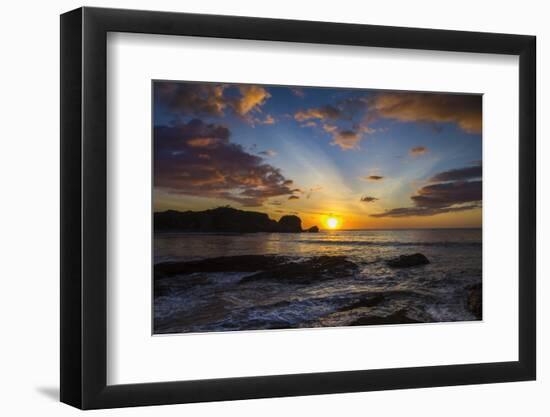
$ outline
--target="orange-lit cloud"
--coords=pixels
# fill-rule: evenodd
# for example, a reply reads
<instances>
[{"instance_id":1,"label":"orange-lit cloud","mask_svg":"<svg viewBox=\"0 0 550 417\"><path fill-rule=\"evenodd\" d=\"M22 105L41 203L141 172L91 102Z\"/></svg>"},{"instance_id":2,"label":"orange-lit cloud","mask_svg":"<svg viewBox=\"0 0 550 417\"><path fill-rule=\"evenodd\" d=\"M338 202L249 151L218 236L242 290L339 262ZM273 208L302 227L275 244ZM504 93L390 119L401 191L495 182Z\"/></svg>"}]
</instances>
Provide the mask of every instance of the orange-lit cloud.
<instances>
[{"instance_id":1,"label":"orange-lit cloud","mask_svg":"<svg viewBox=\"0 0 550 417\"><path fill-rule=\"evenodd\" d=\"M270 115L267 115L265 119L261 122L264 124L273 124L275 123L275 119Z\"/></svg>"},{"instance_id":2,"label":"orange-lit cloud","mask_svg":"<svg viewBox=\"0 0 550 417\"><path fill-rule=\"evenodd\" d=\"M340 117L342 113L339 109L335 107L330 105L326 105L318 108L313 108L296 112L294 116L295 120L302 122L308 120L314 119L325 120L332 120L336 119Z\"/></svg>"},{"instance_id":3,"label":"orange-lit cloud","mask_svg":"<svg viewBox=\"0 0 550 417\"><path fill-rule=\"evenodd\" d=\"M196 137L198 138L193 138L188 140L187 143L190 147L198 148L199 147L208 147L214 145L219 142L220 138L211 137L213 138L203 137ZM200 157L204 158L209 155L205 154L199 155L199 157Z\"/></svg>"},{"instance_id":4,"label":"orange-lit cloud","mask_svg":"<svg viewBox=\"0 0 550 417\"><path fill-rule=\"evenodd\" d=\"M482 125L482 97L478 95L461 95L426 93L393 93L382 93L375 96L370 100L369 112L374 112L374 116L393 119L404 122L455 123L464 131L470 133L481 133Z\"/></svg>"},{"instance_id":5,"label":"orange-lit cloud","mask_svg":"<svg viewBox=\"0 0 550 417\"><path fill-rule=\"evenodd\" d=\"M255 85L242 85L238 88L242 96L234 102L234 107L237 113L243 116L264 104L267 99L271 96L265 88Z\"/></svg>"},{"instance_id":6,"label":"orange-lit cloud","mask_svg":"<svg viewBox=\"0 0 550 417\"><path fill-rule=\"evenodd\" d=\"M246 117L252 112L259 110L271 96L265 88L255 85L239 85L233 88L238 90L238 94L225 94L233 87L223 84L196 83L186 82L166 82L160 81L155 83L155 100L166 106L172 111L195 116L214 116L219 117L224 115L226 110L230 109L236 114L242 117ZM270 125L276 121L270 115L258 122Z\"/></svg>"},{"instance_id":7,"label":"orange-lit cloud","mask_svg":"<svg viewBox=\"0 0 550 417\"><path fill-rule=\"evenodd\" d=\"M313 121L308 121L306 122L302 124L301 123L301 127L316 127L317 125L317 123Z\"/></svg>"},{"instance_id":8,"label":"orange-lit cloud","mask_svg":"<svg viewBox=\"0 0 550 417\"><path fill-rule=\"evenodd\" d=\"M419 146L411 148L409 152L411 156L418 156L426 154L428 152L428 148L424 146Z\"/></svg>"},{"instance_id":9,"label":"orange-lit cloud","mask_svg":"<svg viewBox=\"0 0 550 417\"><path fill-rule=\"evenodd\" d=\"M333 134L333 140L331 144L339 146L343 150L350 150L359 148L359 143L363 136L357 132L350 130L345 130L343 131L338 131Z\"/></svg>"}]
</instances>

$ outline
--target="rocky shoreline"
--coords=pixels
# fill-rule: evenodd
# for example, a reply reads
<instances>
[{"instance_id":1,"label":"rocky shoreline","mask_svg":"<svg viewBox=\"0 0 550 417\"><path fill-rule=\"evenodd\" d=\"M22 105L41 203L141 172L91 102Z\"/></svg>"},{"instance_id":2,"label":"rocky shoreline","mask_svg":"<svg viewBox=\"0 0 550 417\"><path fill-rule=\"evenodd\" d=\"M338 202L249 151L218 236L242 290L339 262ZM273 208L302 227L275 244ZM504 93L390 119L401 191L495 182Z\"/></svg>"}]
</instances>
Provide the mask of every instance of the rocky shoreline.
<instances>
[{"instance_id":1,"label":"rocky shoreline","mask_svg":"<svg viewBox=\"0 0 550 417\"><path fill-rule=\"evenodd\" d=\"M240 210L229 207L218 207L218 208L201 211L187 211L183 212L172 210L154 213L154 232L174 232L225 233L300 233L304 232L315 233L319 232L319 228L315 225L307 229L302 229L302 221L297 215L283 215L278 221L271 219L266 213Z\"/></svg>"},{"instance_id":2,"label":"rocky shoreline","mask_svg":"<svg viewBox=\"0 0 550 417\"><path fill-rule=\"evenodd\" d=\"M283 285L302 288L339 279L353 279L361 266L351 261L345 256L317 256L303 259L288 256L268 255L242 255L212 258L185 262L167 262L159 263L154 266L154 297L162 297L177 291L187 291L206 285L211 285L209 273L243 273L234 285L246 292L250 288L261 288L265 285ZM348 325L357 326L387 324L419 323L429 321L420 315L412 313L405 308L395 309L384 314L373 314L370 309L382 307L396 299L405 299L419 295L406 290L364 292L348 298L326 318L349 316ZM414 253L383 260L388 268L399 270L405 268L422 268L431 263L424 254ZM464 306L476 319L481 320L481 282L464 288L465 293ZM253 329L262 328L281 328L281 323L272 322L261 324L249 324Z\"/></svg>"}]
</instances>

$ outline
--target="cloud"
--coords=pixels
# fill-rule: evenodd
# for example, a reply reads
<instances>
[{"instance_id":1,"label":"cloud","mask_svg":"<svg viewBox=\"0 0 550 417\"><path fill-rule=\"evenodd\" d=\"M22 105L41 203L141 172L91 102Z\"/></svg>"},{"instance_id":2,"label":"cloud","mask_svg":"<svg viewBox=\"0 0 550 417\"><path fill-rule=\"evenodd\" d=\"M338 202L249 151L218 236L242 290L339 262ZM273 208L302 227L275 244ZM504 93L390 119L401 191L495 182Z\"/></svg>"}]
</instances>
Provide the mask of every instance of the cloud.
<instances>
[{"instance_id":1,"label":"cloud","mask_svg":"<svg viewBox=\"0 0 550 417\"><path fill-rule=\"evenodd\" d=\"M275 124L276 121L274 117L269 114L263 118L259 117L255 117L251 115L245 115L241 117L246 121L253 127L255 127L255 125L271 125Z\"/></svg>"},{"instance_id":2,"label":"cloud","mask_svg":"<svg viewBox=\"0 0 550 417\"><path fill-rule=\"evenodd\" d=\"M463 180L476 179L482 177L482 167L479 165L475 166L468 167L446 171L439 173L430 178L429 182L441 182Z\"/></svg>"},{"instance_id":3,"label":"cloud","mask_svg":"<svg viewBox=\"0 0 550 417\"><path fill-rule=\"evenodd\" d=\"M391 92L393 93L381 93L372 97L369 102L369 112L372 112L374 117L381 117L406 122L451 123L455 123L464 131L470 133L481 133L482 127L482 97L478 95L468 95L450 94Z\"/></svg>"},{"instance_id":4,"label":"cloud","mask_svg":"<svg viewBox=\"0 0 550 417\"><path fill-rule=\"evenodd\" d=\"M275 123L275 119L270 115L268 114L264 120L262 122L263 124L267 124L270 125Z\"/></svg>"},{"instance_id":5,"label":"cloud","mask_svg":"<svg viewBox=\"0 0 550 417\"><path fill-rule=\"evenodd\" d=\"M224 96L225 85L220 84L198 83L186 83L162 81L154 83L154 97L156 102L165 105L169 110L199 116L222 116L228 103Z\"/></svg>"},{"instance_id":6,"label":"cloud","mask_svg":"<svg viewBox=\"0 0 550 417\"><path fill-rule=\"evenodd\" d=\"M417 191L417 195L412 196L411 198L415 204L420 207L429 207L436 208L447 207L456 204L468 203L475 201L481 201L482 197L482 181L455 181L457 182L440 183L428 185L423 187Z\"/></svg>"},{"instance_id":7,"label":"cloud","mask_svg":"<svg viewBox=\"0 0 550 417\"><path fill-rule=\"evenodd\" d=\"M269 149L264 151L259 152L259 154L264 156L273 157L277 155L277 152L273 150Z\"/></svg>"},{"instance_id":8,"label":"cloud","mask_svg":"<svg viewBox=\"0 0 550 417\"><path fill-rule=\"evenodd\" d=\"M302 88L296 87L292 87L294 88L290 88L291 93L298 97L303 98L305 97L305 92Z\"/></svg>"},{"instance_id":9,"label":"cloud","mask_svg":"<svg viewBox=\"0 0 550 417\"><path fill-rule=\"evenodd\" d=\"M332 139L331 144L339 146L342 150L346 150L359 149L359 143L363 138L363 133L372 133L372 129L365 127L360 127L360 126L350 129L341 129L337 126L328 123L322 124L322 129L326 132L332 135Z\"/></svg>"},{"instance_id":10,"label":"cloud","mask_svg":"<svg viewBox=\"0 0 550 417\"><path fill-rule=\"evenodd\" d=\"M428 216L445 213L463 211L481 207L482 197L482 180L463 181L464 178L477 178L474 176L467 177L465 173L456 175L457 172L465 171L473 167L468 167L463 169L442 172L434 176L431 180L438 179L444 181L426 185L417 190L415 194L410 197L414 205L413 207L394 208L380 213L371 214L372 217L396 217L419 216ZM453 178L457 180L449 181L448 178Z\"/></svg>"},{"instance_id":11,"label":"cloud","mask_svg":"<svg viewBox=\"0 0 550 417\"><path fill-rule=\"evenodd\" d=\"M375 133L376 129L370 128L364 117L364 113L367 108L367 99L363 97L350 97L339 101L334 105L328 105L301 110L295 113L294 117L296 121L302 122L301 127L315 127L319 126L326 132L332 136L331 144L338 146L343 150L360 149L359 144L365 134ZM357 117L360 113L361 117Z\"/></svg>"},{"instance_id":12,"label":"cloud","mask_svg":"<svg viewBox=\"0 0 550 417\"><path fill-rule=\"evenodd\" d=\"M295 120L302 123L302 127L320 127L332 136L331 144L339 146L343 150L359 149L359 145L365 134L371 134L379 130L369 126L379 119L392 119L404 122L443 123L455 123L464 131L470 133L481 133L482 120L481 113L481 96L475 95L459 95L455 94L382 92L369 97L361 96L349 97L339 101L333 105L326 105L298 111L294 115ZM427 153L427 147L419 146L410 150L411 156L417 156Z\"/></svg>"},{"instance_id":13,"label":"cloud","mask_svg":"<svg viewBox=\"0 0 550 417\"><path fill-rule=\"evenodd\" d=\"M154 83L154 96L156 104L164 105L171 111L195 117L210 116L223 116L226 110L231 110L234 114L245 118L251 113L259 110L271 96L265 88L255 85L234 85L203 83L194 83L163 81ZM274 123L274 119L270 115L262 122L267 124Z\"/></svg>"},{"instance_id":14,"label":"cloud","mask_svg":"<svg viewBox=\"0 0 550 417\"><path fill-rule=\"evenodd\" d=\"M308 121L304 123L300 125L300 126L304 128L307 127L316 127L317 125L318 124L314 121Z\"/></svg>"},{"instance_id":15,"label":"cloud","mask_svg":"<svg viewBox=\"0 0 550 417\"><path fill-rule=\"evenodd\" d=\"M376 175L371 175L367 176L364 176L360 178L362 179L370 182L374 182L381 181L384 179L384 176Z\"/></svg>"},{"instance_id":16,"label":"cloud","mask_svg":"<svg viewBox=\"0 0 550 417\"><path fill-rule=\"evenodd\" d=\"M252 111L258 108L265 103L266 100L271 96L265 88L255 85L240 85L239 89L241 97L236 99L234 103L234 107L237 113L243 116Z\"/></svg>"},{"instance_id":17,"label":"cloud","mask_svg":"<svg viewBox=\"0 0 550 417\"><path fill-rule=\"evenodd\" d=\"M423 216L430 216L444 213L466 211L482 207L476 204L471 204L473 205L468 205L455 207L437 208L412 207L391 209L381 213L370 214L370 217L380 218L383 217L400 217Z\"/></svg>"},{"instance_id":18,"label":"cloud","mask_svg":"<svg viewBox=\"0 0 550 417\"><path fill-rule=\"evenodd\" d=\"M214 146L220 142L220 138L212 137L198 137L196 138L192 138L187 141L187 145L194 148L209 147Z\"/></svg>"},{"instance_id":19,"label":"cloud","mask_svg":"<svg viewBox=\"0 0 550 417\"><path fill-rule=\"evenodd\" d=\"M359 149L359 143L362 138L361 134L352 130L344 130L342 131L338 131L333 134L333 140L330 144L340 146L341 150L346 150Z\"/></svg>"},{"instance_id":20,"label":"cloud","mask_svg":"<svg viewBox=\"0 0 550 417\"><path fill-rule=\"evenodd\" d=\"M360 198L360 200L361 202L370 203L374 202L380 199L370 196L364 196Z\"/></svg>"},{"instance_id":21,"label":"cloud","mask_svg":"<svg viewBox=\"0 0 550 417\"><path fill-rule=\"evenodd\" d=\"M300 198L299 196L292 195L288 197L288 200L296 200Z\"/></svg>"},{"instance_id":22,"label":"cloud","mask_svg":"<svg viewBox=\"0 0 550 417\"><path fill-rule=\"evenodd\" d=\"M409 152L411 156L418 156L423 155L428 152L428 148L424 146L419 146L411 148Z\"/></svg>"},{"instance_id":23,"label":"cloud","mask_svg":"<svg viewBox=\"0 0 550 417\"><path fill-rule=\"evenodd\" d=\"M340 117L342 114L341 110L331 105L327 105L316 108L311 108L307 110L302 110L295 113L294 117L296 121L302 122L313 119L318 119L322 121L329 120L334 120Z\"/></svg>"},{"instance_id":24,"label":"cloud","mask_svg":"<svg viewBox=\"0 0 550 417\"><path fill-rule=\"evenodd\" d=\"M242 146L230 142L230 131L226 127L214 124L208 124L199 119L194 119L189 122L169 127L163 126L154 128L154 153L155 157L154 170L154 185L170 193L194 196L224 199L240 203L245 206L259 206L271 197L279 197L293 194L293 181L285 177L280 170L266 163L263 158L246 152Z\"/></svg>"}]
</instances>

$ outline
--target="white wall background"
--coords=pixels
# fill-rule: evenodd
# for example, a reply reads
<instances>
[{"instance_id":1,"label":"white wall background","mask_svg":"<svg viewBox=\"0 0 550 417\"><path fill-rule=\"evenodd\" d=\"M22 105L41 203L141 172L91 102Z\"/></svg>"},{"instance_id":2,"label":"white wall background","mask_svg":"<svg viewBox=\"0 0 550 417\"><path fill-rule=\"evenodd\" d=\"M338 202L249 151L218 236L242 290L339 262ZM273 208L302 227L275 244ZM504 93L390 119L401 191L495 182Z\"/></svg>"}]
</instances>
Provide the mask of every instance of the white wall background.
<instances>
[{"instance_id":1,"label":"white wall background","mask_svg":"<svg viewBox=\"0 0 550 417\"><path fill-rule=\"evenodd\" d=\"M59 0L54 3L37 1L9 2L3 5L1 21L0 110L1 129L0 176L2 195L0 222L0 248L1 258L0 318L2 337L0 345L0 409L3 415L76 415L78 411L57 402L58 390L59 221L59 155L59 14L82 5L79 1ZM457 2L395 0L390 2L362 2L354 0L303 2L281 0L269 2L250 0L184 2L173 0L145 0L99 1L88 0L85 5L221 14L227 14L436 28L533 34L538 36L539 238L539 260L550 250L550 222L539 213L550 210L550 192L543 193L543 186L550 178L550 166L543 166L550 148L542 139L549 130L549 123L543 119L550 94L550 84L543 74L549 74L550 34L544 2L535 0L482 2L469 0ZM95 415L165 416L186 414L196 416L264 416L312 414L323 416L348 413L419 416L512 415L544 416L549 414L550 370L549 360L550 328L545 322L550 313L550 285L547 279L550 269L547 263L540 262L538 276L539 352L538 381L534 382L291 398L99 411Z\"/></svg>"}]
</instances>

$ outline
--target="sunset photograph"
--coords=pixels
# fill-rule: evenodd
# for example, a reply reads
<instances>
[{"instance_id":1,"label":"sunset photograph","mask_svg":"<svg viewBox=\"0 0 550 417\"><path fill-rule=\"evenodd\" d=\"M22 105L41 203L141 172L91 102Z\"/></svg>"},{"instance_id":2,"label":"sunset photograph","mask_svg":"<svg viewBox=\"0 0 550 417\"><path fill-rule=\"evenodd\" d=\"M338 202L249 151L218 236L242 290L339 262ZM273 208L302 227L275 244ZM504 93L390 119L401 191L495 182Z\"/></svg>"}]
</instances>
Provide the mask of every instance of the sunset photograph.
<instances>
[{"instance_id":1,"label":"sunset photograph","mask_svg":"<svg viewBox=\"0 0 550 417\"><path fill-rule=\"evenodd\" d=\"M153 334L163 334L432 323L482 320L482 96L474 94L302 86L289 86L157 80L152 81L153 215Z\"/></svg>"}]
</instances>

